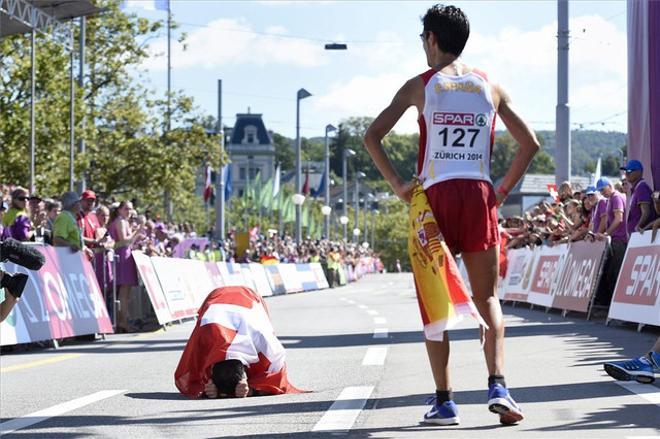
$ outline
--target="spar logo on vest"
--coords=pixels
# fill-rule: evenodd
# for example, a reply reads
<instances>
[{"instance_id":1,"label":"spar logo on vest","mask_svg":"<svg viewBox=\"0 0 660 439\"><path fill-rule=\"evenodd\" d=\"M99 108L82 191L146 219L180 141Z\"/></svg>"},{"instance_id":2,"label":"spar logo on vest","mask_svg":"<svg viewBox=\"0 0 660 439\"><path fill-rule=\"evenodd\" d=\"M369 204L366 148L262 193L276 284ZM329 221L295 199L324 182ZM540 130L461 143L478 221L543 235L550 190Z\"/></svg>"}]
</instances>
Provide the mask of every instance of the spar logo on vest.
<instances>
[{"instance_id":1,"label":"spar logo on vest","mask_svg":"<svg viewBox=\"0 0 660 439\"><path fill-rule=\"evenodd\" d=\"M473 114L475 113L445 112L433 112L433 124L436 125L463 126L473 126L484 127L488 122L487 116L483 113Z\"/></svg>"}]
</instances>

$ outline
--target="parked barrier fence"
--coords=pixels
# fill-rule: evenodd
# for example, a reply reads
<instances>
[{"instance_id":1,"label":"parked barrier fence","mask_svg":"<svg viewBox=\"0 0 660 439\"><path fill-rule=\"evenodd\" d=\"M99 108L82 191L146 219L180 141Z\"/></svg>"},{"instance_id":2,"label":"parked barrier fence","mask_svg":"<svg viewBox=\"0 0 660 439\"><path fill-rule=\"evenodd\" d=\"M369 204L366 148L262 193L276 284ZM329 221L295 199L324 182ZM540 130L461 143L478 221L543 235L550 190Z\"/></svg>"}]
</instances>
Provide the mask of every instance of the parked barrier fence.
<instances>
[{"instance_id":1,"label":"parked barrier fence","mask_svg":"<svg viewBox=\"0 0 660 439\"><path fill-rule=\"evenodd\" d=\"M107 307L115 308L112 315L116 317L116 284L114 275L111 282L101 275L102 285L98 283L95 268L81 253L72 253L68 248L38 247L46 258L46 264L38 273L13 264L0 264L7 272L20 272L28 274L29 280L21 300L0 327L0 346L58 339L96 333L113 333L113 327ZM321 263L263 265L254 263L244 264L146 256L141 252L134 250L133 254L140 279L159 325L194 316L208 293L217 287L238 285L252 288L263 297L305 291L321 290L330 287ZM339 276L356 280L364 274L382 270L379 259L365 258L358 262L356 270L341 267ZM106 267L106 259L113 256L107 255L98 260ZM111 263L111 272L115 272L115 264Z\"/></svg>"}]
</instances>

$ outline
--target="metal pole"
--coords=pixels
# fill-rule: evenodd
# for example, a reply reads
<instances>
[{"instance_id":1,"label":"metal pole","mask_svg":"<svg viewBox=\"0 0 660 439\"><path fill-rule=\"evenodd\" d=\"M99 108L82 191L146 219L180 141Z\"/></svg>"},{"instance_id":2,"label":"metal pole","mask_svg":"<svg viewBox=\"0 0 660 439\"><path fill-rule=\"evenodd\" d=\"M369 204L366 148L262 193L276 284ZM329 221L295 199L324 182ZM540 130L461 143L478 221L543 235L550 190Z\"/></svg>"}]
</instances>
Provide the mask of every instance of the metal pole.
<instances>
[{"instance_id":1,"label":"metal pole","mask_svg":"<svg viewBox=\"0 0 660 439\"><path fill-rule=\"evenodd\" d=\"M557 53L558 57L556 123L556 150L555 154L556 166L556 171L555 175L557 185L570 179L571 169L571 144L570 121L570 108L568 102L568 86L569 74L568 70L569 40L568 13L568 0L558 0L558 32L557 36L558 40Z\"/></svg>"},{"instance_id":2,"label":"metal pole","mask_svg":"<svg viewBox=\"0 0 660 439\"><path fill-rule=\"evenodd\" d=\"M74 44L73 39L73 32L71 36L70 65L70 118L69 122L70 140L69 186L69 191L73 191L74 187L74 159L75 137L75 116L74 112L75 94L74 63L75 59L73 47Z\"/></svg>"},{"instance_id":3,"label":"metal pole","mask_svg":"<svg viewBox=\"0 0 660 439\"><path fill-rule=\"evenodd\" d=\"M166 116L167 132L171 131L171 17L170 0L167 3L168 10L167 8L167 112ZM167 220L172 221L172 210L171 195L169 189L165 189L164 196L164 201Z\"/></svg>"},{"instance_id":4,"label":"metal pole","mask_svg":"<svg viewBox=\"0 0 660 439\"><path fill-rule=\"evenodd\" d=\"M376 232L375 213L373 208L372 207L371 214L372 225L371 230L371 250L375 252L375 238Z\"/></svg>"},{"instance_id":5,"label":"metal pole","mask_svg":"<svg viewBox=\"0 0 660 439\"><path fill-rule=\"evenodd\" d=\"M326 206L330 206L330 192L329 188L330 184L329 171L329 139L328 135L330 130L331 125L327 125L325 129L325 138L324 165L325 181L324 202ZM325 215L324 222L324 235L326 239L329 239L330 225L330 215Z\"/></svg>"},{"instance_id":6,"label":"metal pole","mask_svg":"<svg viewBox=\"0 0 660 439\"><path fill-rule=\"evenodd\" d=\"M31 86L30 101L30 180L29 184L31 193L35 192L35 161L36 139L35 132L36 134L35 125L35 83L36 67L35 44L35 38L36 32L34 28L31 31L31 77L30 82Z\"/></svg>"},{"instance_id":7,"label":"metal pole","mask_svg":"<svg viewBox=\"0 0 660 439\"><path fill-rule=\"evenodd\" d=\"M112 260L113 282L113 327L116 328L117 324L117 318L118 302L121 307L121 305L117 299L117 262L118 256L113 250L112 255Z\"/></svg>"},{"instance_id":8,"label":"metal pole","mask_svg":"<svg viewBox=\"0 0 660 439\"><path fill-rule=\"evenodd\" d=\"M366 195L364 201L363 225L364 231L364 235L363 242L369 242L368 237L368 220L369 206L368 195Z\"/></svg>"},{"instance_id":9,"label":"metal pole","mask_svg":"<svg viewBox=\"0 0 660 439\"><path fill-rule=\"evenodd\" d=\"M297 194L301 193L301 151L300 128L300 92L298 92L296 104L296 159L295 182L295 193ZM301 204L295 204L295 237L298 244L301 242L302 229L301 228Z\"/></svg>"},{"instance_id":10,"label":"metal pole","mask_svg":"<svg viewBox=\"0 0 660 439\"><path fill-rule=\"evenodd\" d=\"M342 155L342 167L343 189L343 216L347 217L347 209L348 191L347 184L348 186L347 175L347 157L345 149ZM347 240L347 224L343 224L343 238L346 243Z\"/></svg>"},{"instance_id":11,"label":"metal pole","mask_svg":"<svg viewBox=\"0 0 660 439\"><path fill-rule=\"evenodd\" d=\"M84 16L80 18L79 41L79 68L78 85L79 89L83 90L84 84L85 49L86 39L86 19ZM86 146L84 136L84 129L86 124L85 111L82 112L81 126L83 130L78 141L78 154L84 154L86 150ZM81 173L78 186L78 193L82 193L86 188L86 178L85 173Z\"/></svg>"},{"instance_id":12,"label":"metal pole","mask_svg":"<svg viewBox=\"0 0 660 439\"><path fill-rule=\"evenodd\" d=\"M225 239L225 177L224 166L221 165L216 174L216 196L215 201L216 217L215 221L216 239L220 241ZM222 80L218 79L218 111L216 133L221 135L220 144L220 149L221 155L224 153L225 139L224 131L222 123Z\"/></svg>"},{"instance_id":13,"label":"metal pole","mask_svg":"<svg viewBox=\"0 0 660 439\"><path fill-rule=\"evenodd\" d=\"M354 228L359 228L359 172L355 172L355 181L354 190L355 188L354 197ZM353 242L358 242L358 238L354 233L353 238Z\"/></svg>"}]
</instances>

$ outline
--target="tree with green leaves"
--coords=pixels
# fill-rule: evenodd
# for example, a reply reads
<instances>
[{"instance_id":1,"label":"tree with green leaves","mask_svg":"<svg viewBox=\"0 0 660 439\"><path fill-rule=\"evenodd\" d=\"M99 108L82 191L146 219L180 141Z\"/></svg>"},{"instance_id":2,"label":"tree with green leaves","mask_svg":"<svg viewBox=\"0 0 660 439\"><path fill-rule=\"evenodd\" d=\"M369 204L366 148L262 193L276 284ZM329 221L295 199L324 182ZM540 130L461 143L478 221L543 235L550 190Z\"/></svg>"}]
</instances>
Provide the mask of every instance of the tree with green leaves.
<instances>
[{"instance_id":1,"label":"tree with green leaves","mask_svg":"<svg viewBox=\"0 0 660 439\"><path fill-rule=\"evenodd\" d=\"M86 71L84 89L75 89L75 136L86 140L86 154L76 154L75 168L76 178L86 175L87 185L102 196L124 199L138 198L143 206L152 205L156 211L161 206L163 189L169 189L172 195L175 221L193 220L200 229L206 222L201 199L189 195L194 192L196 176L207 163L216 168L227 159L220 155L219 139L205 131L206 116L196 109L191 98L179 93L172 95L171 131L166 131L167 96L154 96L139 68L148 56L148 44L163 27L163 21L152 21L122 12L117 1L101 0L97 3L105 12L87 20L86 35ZM63 192L68 187L69 147L69 55L62 47L37 33L36 130L36 186L39 193L53 195ZM28 36L19 35L0 40L0 124L0 143L3 147L3 159L0 163L2 182L25 185L29 182L29 153L30 45ZM86 126L81 126L83 114L86 118Z\"/></svg>"}]
</instances>

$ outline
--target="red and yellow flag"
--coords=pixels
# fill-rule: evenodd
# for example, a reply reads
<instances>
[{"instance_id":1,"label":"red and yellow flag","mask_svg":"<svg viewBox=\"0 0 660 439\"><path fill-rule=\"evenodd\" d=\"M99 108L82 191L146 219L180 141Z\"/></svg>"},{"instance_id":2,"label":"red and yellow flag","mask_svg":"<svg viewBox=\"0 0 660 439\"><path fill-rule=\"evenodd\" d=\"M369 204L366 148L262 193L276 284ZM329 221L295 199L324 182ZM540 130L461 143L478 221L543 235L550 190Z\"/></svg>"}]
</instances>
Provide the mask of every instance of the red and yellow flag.
<instances>
[{"instance_id":1,"label":"red and yellow flag","mask_svg":"<svg viewBox=\"0 0 660 439\"><path fill-rule=\"evenodd\" d=\"M413 191L409 215L409 230L408 249L411 261L418 301L423 322L425 338L429 340L443 341L443 332L452 328L467 315L476 319L482 326L487 327L472 301L455 262L443 239L422 186L418 184Z\"/></svg>"}]
</instances>

